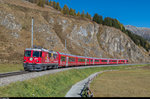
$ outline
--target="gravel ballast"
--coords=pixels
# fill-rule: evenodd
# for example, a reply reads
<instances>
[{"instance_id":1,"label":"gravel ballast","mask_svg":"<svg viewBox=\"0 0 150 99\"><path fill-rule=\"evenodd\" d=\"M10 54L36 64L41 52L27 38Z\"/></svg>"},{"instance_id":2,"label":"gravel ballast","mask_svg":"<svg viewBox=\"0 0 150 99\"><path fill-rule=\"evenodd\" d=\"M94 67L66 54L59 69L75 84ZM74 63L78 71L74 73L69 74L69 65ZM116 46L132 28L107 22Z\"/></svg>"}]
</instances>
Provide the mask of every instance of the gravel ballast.
<instances>
[{"instance_id":1,"label":"gravel ballast","mask_svg":"<svg viewBox=\"0 0 150 99\"><path fill-rule=\"evenodd\" d=\"M6 77L4 78L0 78L0 86L7 85L13 82L20 81L22 81L34 78L48 74L51 74L56 73L62 71L68 70L72 68L66 68L64 69L51 70L47 71L37 72L33 72L26 74L19 75Z\"/></svg>"}]
</instances>

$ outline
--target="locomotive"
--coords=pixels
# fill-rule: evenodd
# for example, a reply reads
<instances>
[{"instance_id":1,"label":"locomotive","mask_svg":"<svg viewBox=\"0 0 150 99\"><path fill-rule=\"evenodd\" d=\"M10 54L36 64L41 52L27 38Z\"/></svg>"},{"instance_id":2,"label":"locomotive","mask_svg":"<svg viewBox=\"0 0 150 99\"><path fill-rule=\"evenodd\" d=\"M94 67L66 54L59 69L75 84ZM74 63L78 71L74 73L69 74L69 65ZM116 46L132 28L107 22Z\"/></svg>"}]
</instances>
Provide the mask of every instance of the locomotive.
<instances>
[{"instance_id":1,"label":"locomotive","mask_svg":"<svg viewBox=\"0 0 150 99\"><path fill-rule=\"evenodd\" d=\"M23 62L24 70L27 71L40 71L49 69L62 67L77 66L81 66L96 65L113 64L127 64L128 62L128 60L126 59L115 59L101 58L89 57L73 55L59 52L51 51L48 50L43 48L26 48L24 52L24 58Z\"/></svg>"}]
</instances>

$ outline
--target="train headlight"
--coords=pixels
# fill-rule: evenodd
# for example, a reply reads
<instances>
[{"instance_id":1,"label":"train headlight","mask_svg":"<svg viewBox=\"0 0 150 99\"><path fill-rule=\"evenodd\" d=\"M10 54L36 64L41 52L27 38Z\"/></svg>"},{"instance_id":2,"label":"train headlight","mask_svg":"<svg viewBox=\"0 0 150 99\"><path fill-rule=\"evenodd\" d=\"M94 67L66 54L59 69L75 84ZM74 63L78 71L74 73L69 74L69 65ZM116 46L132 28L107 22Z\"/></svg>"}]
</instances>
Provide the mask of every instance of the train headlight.
<instances>
[{"instance_id":1,"label":"train headlight","mask_svg":"<svg viewBox=\"0 0 150 99\"><path fill-rule=\"evenodd\" d=\"M32 61L33 60L32 56L29 60Z\"/></svg>"}]
</instances>

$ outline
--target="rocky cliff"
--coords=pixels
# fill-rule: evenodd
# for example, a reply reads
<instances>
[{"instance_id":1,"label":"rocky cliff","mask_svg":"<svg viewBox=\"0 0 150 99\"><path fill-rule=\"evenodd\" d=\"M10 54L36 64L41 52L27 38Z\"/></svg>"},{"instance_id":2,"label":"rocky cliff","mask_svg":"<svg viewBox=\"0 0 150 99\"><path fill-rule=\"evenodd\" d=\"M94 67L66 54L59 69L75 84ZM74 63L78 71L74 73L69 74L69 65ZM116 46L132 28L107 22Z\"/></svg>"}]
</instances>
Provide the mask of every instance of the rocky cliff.
<instances>
[{"instance_id":1,"label":"rocky cliff","mask_svg":"<svg viewBox=\"0 0 150 99\"><path fill-rule=\"evenodd\" d=\"M129 59L129 62L149 62L150 57L146 51L142 48L136 46L130 38L119 30L111 27L100 25L94 22L87 19L83 19L76 17L68 16L64 15L52 8L48 6L44 8L39 7L36 5L23 0L0 0L0 63L22 63L24 51L25 48L29 48L31 40L31 17L34 17L34 44L37 45L42 46L45 48L56 51L64 52L76 55L80 55L92 57L106 58L110 58ZM65 49L65 39L67 43L67 49Z\"/></svg>"}]
</instances>

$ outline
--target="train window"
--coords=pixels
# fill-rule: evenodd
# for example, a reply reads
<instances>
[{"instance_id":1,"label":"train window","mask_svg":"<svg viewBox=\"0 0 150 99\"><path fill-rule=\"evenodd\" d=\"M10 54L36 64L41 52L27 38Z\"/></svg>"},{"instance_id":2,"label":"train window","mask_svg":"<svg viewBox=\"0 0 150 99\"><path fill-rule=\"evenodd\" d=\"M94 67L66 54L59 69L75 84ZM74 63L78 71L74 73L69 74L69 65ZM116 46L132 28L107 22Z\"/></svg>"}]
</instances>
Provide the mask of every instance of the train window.
<instances>
[{"instance_id":1,"label":"train window","mask_svg":"<svg viewBox=\"0 0 150 99\"><path fill-rule=\"evenodd\" d=\"M78 62L85 62L85 59L78 59Z\"/></svg>"},{"instance_id":2,"label":"train window","mask_svg":"<svg viewBox=\"0 0 150 99\"><path fill-rule=\"evenodd\" d=\"M91 61L92 62L93 62L92 58Z\"/></svg>"},{"instance_id":3,"label":"train window","mask_svg":"<svg viewBox=\"0 0 150 99\"><path fill-rule=\"evenodd\" d=\"M112 62L110 59L109 62Z\"/></svg>"},{"instance_id":4,"label":"train window","mask_svg":"<svg viewBox=\"0 0 150 99\"><path fill-rule=\"evenodd\" d=\"M87 62L89 62L89 59L87 59Z\"/></svg>"},{"instance_id":5,"label":"train window","mask_svg":"<svg viewBox=\"0 0 150 99\"><path fill-rule=\"evenodd\" d=\"M65 56L61 56L61 61L63 61L63 63L66 59L66 57Z\"/></svg>"},{"instance_id":6,"label":"train window","mask_svg":"<svg viewBox=\"0 0 150 99\"><path fill-rule=\"evenodd\" d=\"M47 53L49 54L49 59L51 57L51 53Z\"/></svg>"},{"instance_id":7,"label":"train window","mask_svg":"<svg viewBox=\"0 0 150 99\"><path fill-rule=\"evenodd\" d=\"M70 58L69 56L69 62L75 62L75 58Z\"/></svg>"},{"instance_id":8,"label":"train window","mask_svg":"<svg viewBox=\"0 0 150 99\"><path fill-rule=\"evenodd\" d=\"M41 52L37 51L33 51L33 57L40 57L41 56Z\"/></svg>"},{"instance_id":9,"label":"train window","mask_svg":"<svg viewBox=\"0 0 150 99\"><path fill-rule=\"evenodd\" d=\"M112 60L112 62L117 62L117 60Z\"/></svg>"},{"instance_id":10,"label":"train window","mask_svg":"<svg viewBox=\"0 0 150 99\"><path fill-rule=\"evenodd\" d=\"M40 57L42 57L42 50L40 53Z\"/></svg>"},{"instance_id":11,"label":"train window","mask_svg":"<svg viewBox=\"0 0 150 99\"><path fill-rule=\"evenodd\" d=\"M128 60L127 61L128 63Z\"/></svg>"},{"instance_id":12,"label":"train window","mask_svg":"<svg viewBox=\"0 0 150 99\"><path fill-rule=\"evenodd\" d=\"M57 58L57 54L55 54L53 56L55 60Z\"/></svg>"},{"instance_id":13,"label":"train window","mask_svg":"<svg viewBox=\"0 0 150 99\"><path fill-rule=\"evenodd\" d=\"M25 51L25 55L26 57L30 57L31 55L31 51Z\"/></svg>"},{"instance_id":14,"label":"train window","mask_svg":"<svg viewBox=\"0 0 150 99\"><path fill-rule=\"evenodd\" d=\"M107 60L101 60L101 62L107 62Z\"/></svg>"},{"instance_id":15,"label":"train window","mask_svg":"<svg viewBox=\"0 0 150 99\"><path fill-rule=\"evenodd\" d=\"M99 62L99 60L95 60L95 62Z\"/></svg>"}]
</instances>

